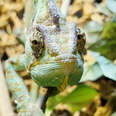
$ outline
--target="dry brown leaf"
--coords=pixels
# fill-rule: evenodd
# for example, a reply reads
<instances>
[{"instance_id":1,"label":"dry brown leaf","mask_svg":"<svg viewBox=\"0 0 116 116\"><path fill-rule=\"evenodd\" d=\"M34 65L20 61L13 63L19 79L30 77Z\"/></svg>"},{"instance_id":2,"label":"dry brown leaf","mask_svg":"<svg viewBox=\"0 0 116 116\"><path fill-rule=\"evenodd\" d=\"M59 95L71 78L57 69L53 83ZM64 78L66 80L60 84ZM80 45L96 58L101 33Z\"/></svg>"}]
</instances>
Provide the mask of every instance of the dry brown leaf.
<instances>
[{"instance_id":1,"label":"dry brown leaf","mask_svg":"<svg viewBox=\"0 0 116 116\"><path fill-rule=\"evenodd\" d=\"M15 38L13 34L10 34L10 35L7 33L3 31L0 31L0 47L10 46L13 45L17 44L17 40Z\"/></svg>"},{"instance_id":2,"label":"dry brown leaf","mask_svg":"<svg viewBox=\"0 0 116 116\"><path fill-rule=\"evenodd\" d=\"M20 45L17 45L6 47L5 52L6 50L6 52L9 57L14 56L18 56L24 52L24 48L23 45L19 44Z\"/></svg>"},{"instance_id":3,"label":"dry brown leaf","mask_svg":"<svg viewBox=\"0 0 116 116\"><path fill-rule=\"evenodd\" d=\"M95 8L93 5L87 2L87 3L84 4L83 9L83 15L86 16L91 17L89 16L96 11L94 10Z\"/></svg>"},{"instance_id":4,"label":"dry brown leaf","mask_svg":"<svg viewBox=\"0 0 116 116\"><path fill-rule=\"evenodd\" d=\"M0 17L0 22L3 22L1 23L0 24L0 28L3 27L8 24L8 20L9 16L4 14L1 16Z\"/></svg>"},{"instance_id":5,"label":"dry brown leaf","mask_svg":"<svg viewBox=\"0 0 116 116\"><path fill-rule=\"evenodd\" d=\"M91 15L91 20L96 21L94 22L98 22L102 24L103 24L104 18L104 16L97 13L95 13Z\"/></svg>"}]
</instances>

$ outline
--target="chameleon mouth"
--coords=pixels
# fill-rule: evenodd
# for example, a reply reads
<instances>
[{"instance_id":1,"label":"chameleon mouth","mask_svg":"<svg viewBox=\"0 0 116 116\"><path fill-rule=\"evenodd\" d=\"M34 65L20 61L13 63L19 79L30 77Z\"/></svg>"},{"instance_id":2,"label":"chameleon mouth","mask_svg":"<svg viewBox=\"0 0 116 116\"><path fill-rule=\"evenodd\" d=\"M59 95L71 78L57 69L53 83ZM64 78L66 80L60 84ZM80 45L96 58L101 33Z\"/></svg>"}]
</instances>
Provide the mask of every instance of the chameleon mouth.
<instances>
[{"instance_id":1,"label":"chameleon mouth","mask_svg":"<svg viewBox=\"0 0 116 116\"><path fill-rule=\"evenodd\" d=\"M70 62L68 63L75 62L77 58L76 55L70 54L62 54L64 55L60 55L56 56L55 60L57 63L57 61L65 63L67 63Z\"/></svg>"},{"instance_id":2,"label":"chameleon mouth","mask_svg":"<svg viewBox=\"0 0 116 116\"><path fill-rule=\"evenodd\" d=\"M57 56L55 57L57 61L51 62L44 64L40 64L35 66L31 68L31 73L30 71L31 76L35 82L44 87L59 87L64 81L64 79L67 75L68 79L68 84L71 85L77 84L81 77L83 72L83 63L79 63L81 62L80 58L79 58L74 55L68 55L64 54L66 55Z\"/></svg>"}]
</instances>

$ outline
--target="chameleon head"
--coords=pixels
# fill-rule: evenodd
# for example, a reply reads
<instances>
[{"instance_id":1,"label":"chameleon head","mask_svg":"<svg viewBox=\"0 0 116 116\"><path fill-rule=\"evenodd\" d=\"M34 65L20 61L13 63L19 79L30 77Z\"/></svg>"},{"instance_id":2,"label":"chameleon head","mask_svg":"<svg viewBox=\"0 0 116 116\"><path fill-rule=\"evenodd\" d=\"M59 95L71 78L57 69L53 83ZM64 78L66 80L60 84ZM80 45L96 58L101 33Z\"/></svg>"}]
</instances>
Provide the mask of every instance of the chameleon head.
<instances>
[{"instance_id":1,"label":"chameleon head","mask_svg":"<svg viewBox=\"0 0 116 116\"><path fill-rule=\"evenodd\" d=\"M82 55L84 50L85 42L85 36L77 27L75 23L69 22L64 21L61 17L59 13L54 5L53 0L48 0L49 2L48 7L49 5L49 10L52 21L53 22L49 25L42 23L43 24L37 23L35 23L34 26L34 30L32 35L31 44L32 51L34 56L39 62L37 65L33 65L31 68L31 77L40 85L46 87L53 87L60 86L63 82L66 76L69 77L68 82L68 84L72 85L77 83L80 79L82 75L83 69L83 62Z\"/></svg>"},{"instance_id":2,"label":"chameleon head","mask_svg":"<svg viewBox=\"0 0 116 116\"><path fill-rule=\"evenodd\" d=\"M40 85L46 87L50 86L52 87L61 85L63 83L65 76L69 77L68 82L68 84L72 85L77 84L81 77L83 72L83 64L82 53L78 48L78 38L80 33L76 31L78 30L77 29L76 24L72 23L66 23L65 25L61 25L59 29L55 26L46 26L39 24L40 25L36 25L36 30L40 33L42 38L43 38L41 42L42 42L44 47L41 46L41 47L38 45L41 50L42 48L43 49L40 58L39 56L39 64L31 68L31 75L34 80ZM85 39L83 38L79 38L79 43L80 41L80 39ZM38 57L37 53L39 52L36 52L36 54ZM38 39L40 39L39 37ZM35 50L33 51L35 52ZM36 43L37 45L37 42Z\"/></svg>"}]
</instances>

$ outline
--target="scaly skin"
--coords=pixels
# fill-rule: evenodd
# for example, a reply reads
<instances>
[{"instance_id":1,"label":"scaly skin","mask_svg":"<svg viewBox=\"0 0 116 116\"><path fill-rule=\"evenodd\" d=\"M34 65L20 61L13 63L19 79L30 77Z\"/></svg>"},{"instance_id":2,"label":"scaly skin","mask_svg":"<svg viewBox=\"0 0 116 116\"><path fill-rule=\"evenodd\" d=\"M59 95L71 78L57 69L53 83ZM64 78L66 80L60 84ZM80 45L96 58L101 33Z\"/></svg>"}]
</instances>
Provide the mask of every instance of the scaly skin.
<instances>
[{"instance_id":1,"label":"scaly skin","mask_svg":"<svg viewBox=\"0 0 116 116\"><path fill-rule=\"evenodd\" d=\"M19 116L40 116L40 112L38 110L34 110L33 107L34 104L23 81L20 76L15 72L27 69L25 70L29 71L31 77L39 86L46 87L58 87L56 88L65 87L62 85L72 85L77 84L81 77L83 72L83 60L82 58L84 50L85 41L85 37L83 33L78 29L75 23L69 22L66 21L65 17L63 17L61 13L59 8L57 6L55 0L38 0L38 2L36 6L36 8L34 8L33 17L30 24L29 28L26 29L25 35L26 39L25 48L25 54L24 54L19 57L12 58L7 61L5 65L6 74L6 78L8 85L9 89L12 93L17 104L19 113ZM33 113L31 112L35 112L35 114Z\"/></svg>"}]
</instances>

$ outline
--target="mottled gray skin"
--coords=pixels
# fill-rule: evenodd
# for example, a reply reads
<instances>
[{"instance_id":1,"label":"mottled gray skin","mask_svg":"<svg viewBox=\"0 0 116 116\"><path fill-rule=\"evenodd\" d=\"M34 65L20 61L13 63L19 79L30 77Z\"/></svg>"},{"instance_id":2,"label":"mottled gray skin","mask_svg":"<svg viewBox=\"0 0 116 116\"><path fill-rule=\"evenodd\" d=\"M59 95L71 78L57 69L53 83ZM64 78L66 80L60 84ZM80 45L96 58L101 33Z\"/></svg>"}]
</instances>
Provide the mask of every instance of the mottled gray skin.
<instances>
[{"instance_id":1,"label":"mottled gray skin","mask_svg":"<svg viewBox=\"0 0 116 116\"><path fill-rule=\"evenodd\" d=\"M7 61L5 66L6 72L6 78L8 85L9 88L13 95L18 107L19 113L22 116L39 116L39 113L31 114L26 115L24 111L30 112L28 113L33 112L33 103L26 87L23 81L20 77L16 72L16 71L20 71L25 69L29 72L31 77L39 86L46 87L56 87L58 88L63 87L64 89L64 82L67 85L72 85L77 84L81 77L83 72L83 60L82 58L84 49L85 41L85 37L83 33L78 29L75 23L66 21L65 17L63 17L61 13L59 8L57 6L55 0L38 0L38 2L34 11L33 17L31 21L30 26L26 29L25 36L26 40L25 47L25 54L24 54L19 57L12 58Z\"/></svg>"}]
</instances>

